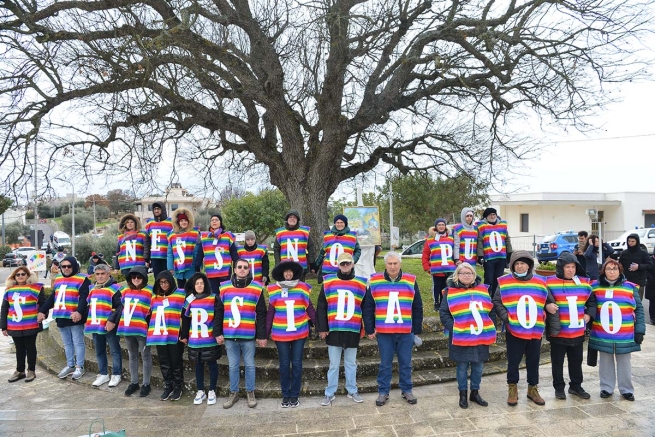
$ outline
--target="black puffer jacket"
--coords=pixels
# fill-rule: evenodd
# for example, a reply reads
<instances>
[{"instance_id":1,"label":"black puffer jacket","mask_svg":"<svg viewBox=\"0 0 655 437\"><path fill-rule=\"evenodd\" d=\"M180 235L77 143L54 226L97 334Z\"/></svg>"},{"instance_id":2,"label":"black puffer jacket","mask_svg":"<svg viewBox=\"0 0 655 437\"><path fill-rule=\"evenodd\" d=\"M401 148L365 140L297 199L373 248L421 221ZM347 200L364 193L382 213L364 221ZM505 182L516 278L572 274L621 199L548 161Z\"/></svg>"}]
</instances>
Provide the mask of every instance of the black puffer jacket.
<instances>
[{"instance_id":1,"label":"black puffer jacket","mask_svg":"<svg viewBox=\"0 0 655 437\"><path fill-rule=\"evenodd\" d=\"M216 300L219 300L212 293L212 289L206 276L201 273L196 273L188 280L185 286L186 297L194 293L197 300L210 296L214 296L215 300L214 307L214 315L216 312ZM188 357L190 361L196 362L199 360L204 363L212 362L218 360L222 355L222 347L217 344L200 348L194 348L188 347ZM191 318L183 314L181 320L180 339L188 339L191 322ZM200 294L195 294L195 282L202 277L204 284L204 291ZM212 329L215 338L216 334L216 327L219 322L216 317L214 317Z\"/></svg>"},{"instance_id":2,"label":"black puffer jacket","mask_svg":"<svg viewBox=\"0 0 655 437\"><path fill-rule=\"evenodd\" d=\"M640 245L640 238L638 234L634 233L628 236L627 239L635 238L637 242L635 246L627 246L627 248L620 253L619 261L623 267L625 276L627 281L632 282L640 286L646 285L646 281L647 273L653 266L651 258L646 251L639 247ZM630 271L630 264L635 263L639 266L636 271Z\"/></svg>"}]
</instances>

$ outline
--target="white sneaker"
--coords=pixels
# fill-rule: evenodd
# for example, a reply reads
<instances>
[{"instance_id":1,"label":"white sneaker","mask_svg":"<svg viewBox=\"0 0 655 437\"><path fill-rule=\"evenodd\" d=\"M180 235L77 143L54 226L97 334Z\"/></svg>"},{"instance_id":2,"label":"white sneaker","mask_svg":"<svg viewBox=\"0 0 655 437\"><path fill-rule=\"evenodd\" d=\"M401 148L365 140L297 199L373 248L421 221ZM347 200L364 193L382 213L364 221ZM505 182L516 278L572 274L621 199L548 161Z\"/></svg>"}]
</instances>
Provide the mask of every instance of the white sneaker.
<instances>
[{"instance_id":1,"label":"white sneaker","mask_svg":"<svg viewBox=\"0 0 655 437\"><path fill-rule=\"evenodd\" d=\"M214 390L210 390L208 393L207 399L207 403L208 405L212 405L216 404L216 395Z\"/></svg>"},{"instance_id":2,"label":"white sneaker","mask_svg":"<svg viewBox=\"0 0 655 437\"><path fill-rule=\"evenodd\" d=\"M122 380L121 375L112 375L110 379L110 381L108 385L110 387L116 387L121 381Z\"/></svg>"},{"instance_id":3,"label":"white sneaker","mask_svg":"<svg viewBox=\"0 0 655 437\"><path fill-rule=\"evenodd\" d=\"M207 397L204 391L205 390L198 390L196 395L194 399L194 404L196 405L200 405L206 398Z\"/></svg>"},{"instance_id":4,"label":"white sneaker","mask_svg":"<svg viewBox=\"0 0 655 437\"><path fill-rule=\"evenodd\" d=\"M109 375L107 375L99 374L92 384L92 386L97 387L98 387L110 381L110 379Z\"/></svg>"},{"instance_id":5,"label":"white sneaker","mask_svg":"<svg viewBox=\"0 0 655 437\"><path fill-rule=\"evenodd\" d=\"M66 366L59 372L58 376L60 379L64 379L65 378L76 371L75 367L70 367Z\"/></svg>"},{"instance_id":6,"label":"white sneaker","mask_svg":"<svg viewBox=\"0 0 655 437\"><path fill-rule=\"evenodd\" d=\"M76 367L74 373L73 371L72 378L73 380L77 380L81 378L85 373L85 371L84 367Z\"/></svg>"}]
</instances>

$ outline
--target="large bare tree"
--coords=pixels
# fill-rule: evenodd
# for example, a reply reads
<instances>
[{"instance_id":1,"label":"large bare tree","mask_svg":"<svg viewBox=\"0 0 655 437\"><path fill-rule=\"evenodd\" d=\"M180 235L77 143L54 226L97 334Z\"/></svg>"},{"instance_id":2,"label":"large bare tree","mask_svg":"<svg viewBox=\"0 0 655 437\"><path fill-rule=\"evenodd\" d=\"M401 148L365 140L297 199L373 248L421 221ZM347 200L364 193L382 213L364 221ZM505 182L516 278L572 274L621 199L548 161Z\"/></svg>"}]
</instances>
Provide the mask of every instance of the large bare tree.
<instances>
[{"instance_id":1,"label":"large bare tree","mask_svg":"<svg viewBox=\"0 0 655 437\"><path fill-rule=\"evenodd\" d=\"M24 188L35 167L31 156L34 143L49 163L45 178L85 174L90 181L99 173L114 175L137 174L136 185L153 180L162 159L193 169L211 185L221 188L224 174L215 163L246 169L255 163L266 166L271 183L280 188L292 207L303 211L304 221L318 229L326 223L327 200L341 183L385 163L404 172L414 169L435 170L445 176L465 175L489 181L525 156L536 144L517 134L523 126L555 123L577 127L607 102L603 84L639 78L646 64L638 51L640 34L649 30L651 0L427 0L97 0L93 1L1 0L0 127L0 176L17 191Z\"/></svg>"}]
</instances>

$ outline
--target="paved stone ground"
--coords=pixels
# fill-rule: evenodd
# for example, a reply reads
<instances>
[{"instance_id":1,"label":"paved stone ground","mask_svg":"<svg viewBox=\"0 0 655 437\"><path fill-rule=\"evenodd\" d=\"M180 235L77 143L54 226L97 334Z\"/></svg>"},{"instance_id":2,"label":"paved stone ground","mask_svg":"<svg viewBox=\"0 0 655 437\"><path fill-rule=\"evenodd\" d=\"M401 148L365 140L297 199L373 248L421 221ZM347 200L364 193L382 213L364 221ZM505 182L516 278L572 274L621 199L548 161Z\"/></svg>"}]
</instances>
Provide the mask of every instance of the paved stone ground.
<instances>
[{"instance_id":1,"label":"paved stone ground","mask_svg":"<svg viewBox=\"0 0 655 437\"><path fill-rule=\"evenodd\" d=\"M506 383L504 375L483 377L481 393L490 404L486 409L472 404L468 410L459 409L456 382L416 388L414 393L420 401L412 407L403 401L398 390L391 391L391 400L383 407L375 407L375 394L364 394L365 403L357 405L342 395L329 407L319 406L319 398L303 397L298 409L282 409L275 399L260 400L256 409L248 409L243 399L230 410L222 409L222 399L214 406L194 406L188 396L177 402L159 402L159 391L146 398L127 398L122 394L127 384L124 380L116 389L94 389L58 379L37 367L37 379L28 385L22 381L12 384L5 382L14 370L15 358L7 338L0 336L0 436L78 437L87 434L90 422L96 417L102 417L108 430L126 429L128 437L207 436L314 436L318 437L361 436L432 436L436 435L483 436L655 436L655 326L649 326L642 352L632 354L636 402L623 401L617 390L611 399L600 399L597 369L585 366L585 388L593 397L586 401L570 397L564 401L555 400L549 365L541 367L541 392L547 404L542 408L526 400L525 372L521 371L520 400L518 407L509 407L506 403Z\"/></svg>"}]
</instances>

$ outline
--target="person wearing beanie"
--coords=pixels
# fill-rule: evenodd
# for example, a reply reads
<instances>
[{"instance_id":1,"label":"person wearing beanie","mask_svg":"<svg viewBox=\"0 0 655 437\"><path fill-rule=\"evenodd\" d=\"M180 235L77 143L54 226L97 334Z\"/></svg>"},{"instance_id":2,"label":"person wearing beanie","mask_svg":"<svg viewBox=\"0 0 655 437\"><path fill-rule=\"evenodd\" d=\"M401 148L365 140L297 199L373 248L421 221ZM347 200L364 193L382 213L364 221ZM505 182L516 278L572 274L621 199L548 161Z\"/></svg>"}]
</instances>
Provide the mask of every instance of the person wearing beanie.
<instances>
[{"instance_id":1,"label":"person wearing beanie","mask_svg":"<svg viewBox=\"0 0 655 437\"><path fill-rule=\"evenodd\" d=\"M453 259L458 266L461 262L466 262L475 266L477 262L478 227L474 222L474 210L468 207L464 207L460 213L461 222L453 226L454 250Z\"/></svg>"},{"instance_id":2,"label":"person wearing beanie","mask_svg":"<svg viewBox=\"0 0 655 437\"><path fill-rule=\"evenodd\" d=\"M356 264L361 254L361 250L357 238L356 232L350 230L347 217L343 214L339 214L334 217L334 226L329 230L324 232L323 244L315 261L315 265L319 268L318 277L318 282L322 283L324 277L328 275L334 275L339 271L338 258L342 253L347 253L351 256Z\"/></svg>"},{"instance_id":3,"label":"person wearing beanie","mask_svg":"<svg viewBox=\"0 0 655 437\"><path fill-rule=\"evenodd\" d=\"M219 214L213 214L210 220L210 224L207 232L201 232L201 249L197 253L197 258L193 261L197 268L203 268L209 282L213 293L217 295L221 283L225 282L229 282L232 271L232 264L238 257L236 242L236 238L233 233L227 230L223 217Z\"/></svg>"},{"instance_id":4,"label":"person wearing beanie","mask_svg":"<svg viewBox=\"0 0 655 437\"><path fill-rule=\"evenodd\" d=\"M432 275L432 290L434 302L434 310L438 312L442 299L442 290L445 288L447 279L454 271L456 267L453 257L454 251L454 239L448 232L446 220L442 218L435 219L434 227L429 228L429 235L425 242L422 254L422 264L424 271Z\"/></svg>"},{"instance_id":5,"label":"person wearing beanie","mask_svg":"<svg viewBox=\"0 0 655 437\"><path fill-rule=\"evenodd\" d=\"M256 239L255 231L249 230L245 232L244 241L244 245L239 247L237 252L239 258L246 259L250 264L250 271L254 281L260 282L265 285L267 285L269 281L269 259L267 247L264 245L258 245Z\"/></svg>"},{"instance_id":6,"label":"person wearing beanie","mask_svg":"<svg viewBox=\"0 0 655 437\"><path fill-rule=\"evenodd\" d=\"M547 316L550 320L549 324L559 324L559 320L555 315L557 311L554 303L546 304L554 301L547 288L545 278L533 274L534 260L528 251L517 251L512 254L510 261L510 273L498 278L498 288L495 293L493 299L494 308L499 318L504 322L506 329L506 345L508 365L507 373L508 393L507 403L511 406L517 406L518 400L519 365L525 355L528 385L527 398L542 407L545 403L538 390L540 357L542 340Z\"/></svg>"},{"instance_id":7,"label":"person wearing beanie","mask_svg":"<svg viewBox=\"0 0 655 437\"><path fill-rule=\"evenodd\" d=\"M152 268L154 276L156 277L163 271L167 270L168 235L172 232L173 228L171 219L167 213L165 202L156 201L151 206L153 217L147 219L145 226L145 232L150 243L150 257L146 263Z\"/></svg>"},{"instance_id":8,"label":"person wearing beanie","mask_svg":"<svg viewBox=\"0 0 655 437\"><path fill-rule=\"evenodd\" d=\"M167 269L173 274L177 281L177 288L184 288L186 282L199 268L194 262L199 256L199 252L202 248L200 236L200 232L194 229L194 218L192 212L185 208L178 208L172 215L172 221L173 229L168 237L167 262Z\"/></svg>"},{"instance_id":9,"label":"person wearing beanie","mask_svg":"<svg viewBox=\"0 0 655 437\"><path fill-rule=\"evenodd\" d=\"M150 241L145 232L141 230L141 221L133 214L126 214L119 220L119 231L114 268L119 269L125 277L133 267L146 265L146 260L150 259Z\"/></svg>"},{"instance_id":10,"label":"person wearing beanie","mask_svg":"<svg viewBox=\"0 0 655 437\"><path fill-rule=\"evenodd\" d=\"M478 262L484 266L484 283L489 286L489 290L492 298L498 286L498 278L503 275L507 262L510 258L512 250L511 244L506 222L497 216L497 211L493 208L489 207L484 210L483 214L483 218L478 224L478 233L477 254ZM496 317L495 310L492 310L491 317L496 323Z\"/></svg>"},{"instance_id":11,"label":"person wearing beanie","mask_svg":"<svg viewBox=\"0 0 655 437\"><path fill-rule=\"evenodd\" d=\"M301 218L300 213L296 210L290 210L285 217L285 225L275 231L274 250L275 265L285 261L293 261L299 263L303 268L305 272L300 279L304 280L307 271L316 272L316 265L312 262L315 258L314 244L310 235L310 227L300 225Z\"/></svg>"}]
</instances>

